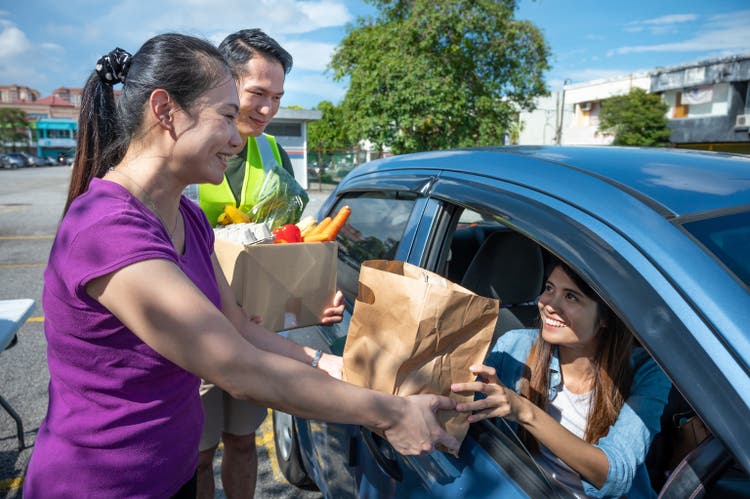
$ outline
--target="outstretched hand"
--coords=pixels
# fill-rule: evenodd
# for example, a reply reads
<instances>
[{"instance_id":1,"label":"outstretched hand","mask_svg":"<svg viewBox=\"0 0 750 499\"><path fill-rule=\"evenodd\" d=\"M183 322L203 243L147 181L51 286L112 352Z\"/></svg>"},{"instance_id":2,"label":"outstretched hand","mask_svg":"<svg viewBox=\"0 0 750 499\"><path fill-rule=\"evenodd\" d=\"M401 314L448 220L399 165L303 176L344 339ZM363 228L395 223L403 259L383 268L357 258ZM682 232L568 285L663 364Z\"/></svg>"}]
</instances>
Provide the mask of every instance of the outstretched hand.
<instances>
[{"instance_id":1,"label":"outstretched hand","mask_svg":"<svg viewBox=\"0 0 750 499\"><path fill-rule=\"evenodd\" d=\"M403 398L404 405L404 414L396 423L384 432L385 437L398 452L404 455L419 455L434 452L436 444L441 444L452 452L457 453L460 443L457 439L449 434L441 427L436 418L436 413L441 410L455 410L455 402L449 398L440 395L414 395Z\"/></svg>"},{"instance_id":2,"label":"outstretched hand","mask_svg":"<svg viewBox=\"0 0 750 499\"><path fill-rule=\"evenodd\" d=\"M335 294L331 306L323 311L323 315L320 322L325 325L330 325L336 323L341 322L343 318L344 306L344 297L342 292L339 289Z\"/></svg>"},{"instance_id":3,"label":"outstretched hand","mask_svg":"<svg viewBox=\"0 0 750 499\"><path fill-rule=\"evenodd\" d=\"M493 417L501 417L518 422L524 422L529 416L528 401L520 396L514 391L504 386L497 377L495 369L489 366L483 365L479 366L470 366L470 370L479 380L466 383L456 383L451 386L451 390L456 393L463 393L472 392L485 394L485 398L466 403L457 404L456 410L460 412L474 412L467 417L470 423Z\"/></svg>"}]
</instances>

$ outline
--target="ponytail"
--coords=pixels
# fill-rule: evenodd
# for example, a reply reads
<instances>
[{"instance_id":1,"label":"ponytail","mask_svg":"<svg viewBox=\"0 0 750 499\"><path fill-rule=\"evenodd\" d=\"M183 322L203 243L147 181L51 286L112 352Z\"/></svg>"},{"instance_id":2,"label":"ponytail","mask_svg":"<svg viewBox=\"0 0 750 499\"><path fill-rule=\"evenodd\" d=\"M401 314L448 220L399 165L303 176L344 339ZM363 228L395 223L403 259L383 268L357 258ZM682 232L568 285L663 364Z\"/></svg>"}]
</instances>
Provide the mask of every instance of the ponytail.
<instances>
[{"instance_id":1,"label":"ponytail","mask_svg":"<svg viewBox=\"0 0 750 499\"><path fill-rule=\"evenodd\" d=\"M116 147L118 135L117 117L113 86L117 83L124 83L130 66L131 55L119 48L117 48L97 61L96 69L89 78L83 90L78 125L78 139L68 195L63 214L65 214L73 200L88 189L89 184L94 177L103 177L108 167L115 164L121 157L123 152L122 147Z\"/></svg>"}]
</instances>

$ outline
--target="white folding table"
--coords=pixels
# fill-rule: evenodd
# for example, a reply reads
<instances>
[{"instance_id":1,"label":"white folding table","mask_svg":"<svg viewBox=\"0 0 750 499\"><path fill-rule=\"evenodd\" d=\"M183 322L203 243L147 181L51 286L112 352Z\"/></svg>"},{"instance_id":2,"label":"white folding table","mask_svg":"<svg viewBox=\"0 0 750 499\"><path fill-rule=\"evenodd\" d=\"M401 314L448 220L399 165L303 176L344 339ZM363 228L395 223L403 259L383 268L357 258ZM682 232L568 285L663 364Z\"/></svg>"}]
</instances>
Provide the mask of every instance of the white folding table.
<instances>
[{"instance_id":1,"label":"white folding table","mask_svg":"<svg viewBox=\"0 0 750 499\"><path fill-rule=\"evenodd\" d=\"M0 353L15 345L18 331L32 313L34 306L34 300L30 299L16 299L14 300L0 300ZM21 418L4 398L0 395L0 406L13 418L16 423L19 446L19 450L25 449L24 438L24 432Z\"/></svg>"}]
</instances>

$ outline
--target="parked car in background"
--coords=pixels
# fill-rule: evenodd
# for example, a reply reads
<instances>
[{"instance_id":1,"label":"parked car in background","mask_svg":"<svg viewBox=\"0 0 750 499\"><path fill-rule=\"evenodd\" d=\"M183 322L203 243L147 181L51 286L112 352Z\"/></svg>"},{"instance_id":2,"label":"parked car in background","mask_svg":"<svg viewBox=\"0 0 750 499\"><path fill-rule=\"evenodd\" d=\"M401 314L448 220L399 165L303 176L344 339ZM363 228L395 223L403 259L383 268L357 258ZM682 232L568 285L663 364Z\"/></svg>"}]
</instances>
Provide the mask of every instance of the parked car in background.
<instances>
[{"instance_id":1,"label":"parked car in background","mask_svg":"<svg viewBox=\"0 0 750 499\"><path fill-rule=\"evenodd\" d=\"M46 166L46 160L43 158L33 154L27 153L20 153L26 158L28 166L34 167L41 166Z\"/></svg>"},{"instance_id":2,"label":"parked car in background","mask_svg":"<svg viewBox=\"0 0 750 499\"><path fill-rule=\"evenodd\" d=\"M5 156L5 162L13 168L19 168L28 166L28 162L26 158L22 154L13 152L11 153L7 153L3 156Z\"/></svg>"},{"instance_id":3,"label":"parked car in background","mask_svg":"<svg viewBox=\"0 0 750 499\"><path fill-rule=\"evenodd\" d=\"M297 329L283 333L292 340L341 355L358 291L358 275L361 262L372 259L403 260L442 275L482 295L500 298L502 305L496 335L518 327L534 327L545 261L554 255L580 274L620 317L673 383L672 400L662 418L662 430L646 459L654 488L665 497L688 497L694 490L712 497L750 498L750 305L750 158L716 153L609 147L512 147L418 153L377 160L357 167L340 183L321 208L319 217L334 214L343 204L351 206L351 216L338 234L338 286L345 294L346 312L341 324ZM535 464L528 450L498 420L473 423L457 457L439 451L422 457L402 457L383 439L366 428L308 420L273 411L274 436L279 464L288 481L301 487L316 487L327 497L473 497L570 497L569 491ZM680 432L685 422L705 423L708 437L672 464L672 451L682 443Z\"/></svg>"}]
</instances>

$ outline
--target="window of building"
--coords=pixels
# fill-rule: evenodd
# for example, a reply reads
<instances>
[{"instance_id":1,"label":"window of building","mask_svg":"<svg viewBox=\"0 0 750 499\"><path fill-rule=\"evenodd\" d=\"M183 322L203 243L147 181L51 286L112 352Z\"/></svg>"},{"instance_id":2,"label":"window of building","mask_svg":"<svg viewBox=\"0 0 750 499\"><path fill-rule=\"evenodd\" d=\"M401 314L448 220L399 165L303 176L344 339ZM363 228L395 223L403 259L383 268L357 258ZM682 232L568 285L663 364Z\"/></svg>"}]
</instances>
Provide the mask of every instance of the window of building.
<instances>
[{"instance_id":1,"label":"window of building","mask_svg":"<svg viewBox=\"0 0 750 499\"><path fill-rule=\"evenodd\" d=\"M672 117L677 119L678 118L684 118L688 116L689 110L689 105L682 103L682 92L676 92L676 98L675 105L673 111Z\"/></svg>"},{"instance_id":2,"label":"window of building","mask_svg":"<svg viewBox=\"0 0 750 499\"><path fill-rule=\"evenodd\" d=\"M302 135L302 127L300 123L270 123L267 127L265 131L267 133L274 136L301 137Z\"/></svg>"}]
</instances>

